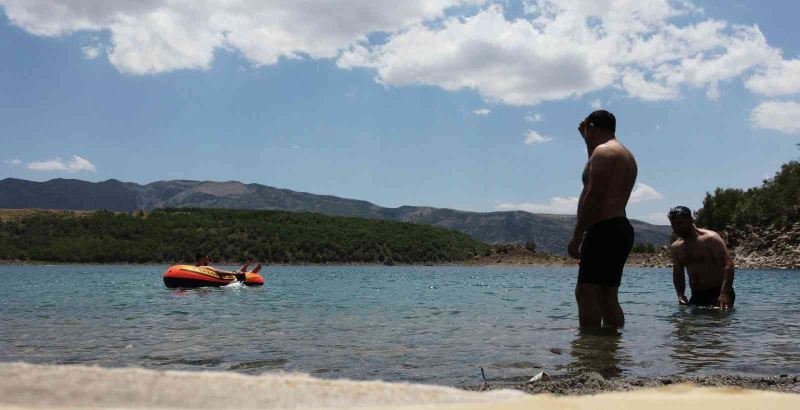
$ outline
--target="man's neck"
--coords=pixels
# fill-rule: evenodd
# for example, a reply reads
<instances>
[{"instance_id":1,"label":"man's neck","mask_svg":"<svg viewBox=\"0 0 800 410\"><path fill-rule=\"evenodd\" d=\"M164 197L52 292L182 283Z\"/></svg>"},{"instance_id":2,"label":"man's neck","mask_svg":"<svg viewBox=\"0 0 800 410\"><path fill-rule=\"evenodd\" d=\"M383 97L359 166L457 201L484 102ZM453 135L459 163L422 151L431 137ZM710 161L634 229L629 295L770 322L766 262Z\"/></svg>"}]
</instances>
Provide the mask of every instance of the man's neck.
<instances>
[{"instance_id":1,"label":"man's neck","mask_svg":"<svg viewBox=\"0 0 800 410\"><path fill-rule=\"evenodd\" d=\"M693 241L697 239L700 235L702 233L696 227L692 227L694 228L683 238L686 240Z\"/></svg>"},{"instance_id":2,"label":"man's neck","mask_svg":"<svg viewBox=\"0 0 800 410\"><path fill-rule=\"evenodd\" d=\"M594 151L597 147L610 141L616 138L612 135L608 136L603 136L595 138L590 141L586 141L588 156L591 157Z\"/></svg>"}]
</instances>

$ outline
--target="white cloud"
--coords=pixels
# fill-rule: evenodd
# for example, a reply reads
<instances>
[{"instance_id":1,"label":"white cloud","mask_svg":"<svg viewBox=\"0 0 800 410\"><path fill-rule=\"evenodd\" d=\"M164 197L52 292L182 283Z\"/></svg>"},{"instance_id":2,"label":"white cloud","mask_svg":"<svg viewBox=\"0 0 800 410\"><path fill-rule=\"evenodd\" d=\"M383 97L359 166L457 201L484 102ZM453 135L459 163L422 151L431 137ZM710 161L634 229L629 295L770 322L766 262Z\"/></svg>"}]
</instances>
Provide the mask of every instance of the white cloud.
<instances>
[{"instance_id":1,"label":"white cloud","mask_svg":"<svg viewBox=\"0 0 800 410\"><path fill-rule=\"evenodd\" d=\"M96 168L91 162L75 154L69 162L64 162L61 158L57 157L49 160L29 162L26 166L29 170L45 172L50 171L57 171L78 172L82 171L95 172Z\"/></svg>"},{"instance_id":2,"label":"white cloud","mask_svg":"<svg viewBox=\"0 0 800 410\"><path fill-rule=\"evenodd\" d=\"M673 100L678 98L680 94L677 87L661 84L652 80L645 79L645 73L635 70L627 70L622 77L622 86L627 92L629 96L638 98L645 101L656 101Z\"/></svg>"},{"instance_id":3,"label":"white cloud","mask_svg":"<svg viewBox=\"0 0 800 410\"><path fill-rule=\"evenodd\" d=\"M90 60L94 59L98 57L101 51L99 47L91 46L83 46L81 49L85 57L86 58Z\"/></svg>"},{"instance_id":4,"label":"white cloud","mask_svg":"<svg viewBox=\"0 0 800 410\"><path fill-rule=\"evenodd\" d=\"M500 210L521 210L536 213L569 214L576 214L579 198L577 197L552 197L548 203L499 203L495 205L495 209ZM641 183L637 183L633 191L629 202L633 203L664 198L663 195L648 185ZM660 224L662 220L654 217L658 214L653 214L648 216L645 220L655 223L651 221L656 221Z\"/></svg>"},{"instance_id":5,"label":"white cloud","mask_svg":"<svg viewBox=\"0 0 800 410\"><path fill-rule=\"evenodd\" d=\"M650 186L643 183L636 183L629 200L630 203L634 203L647 201L652 200L662 199L663 195Z\"/></svg>"},{"instance_id":6,"label":"white cloud","mask_svg":"<svg viewBox=\"0 0 800 410\"><path fill-rule=\"evenodd\" d=\"M22 164L22 160L18 159L13 159L9 160L4 160L5 163L11 165L17 166Z\"/></svg>"},{"instance_id":7,"label":"white cloud","mask_svg":"<svg viewBox=\"0 0 800 410\"><path fill-rule=\"evenodd\" d=\"M482 109L477 109L472 111L473 114L480 116L488 116L491 112L491 110L486 108L480 108Z\"/></svg>"},{"instance_id":8,"label":"white cloud","mask_svg":"<svg viewBox=\"0 0 800 410\"><path fill-rule=\"evenodd\" d=\"M530 113L524 116L524 120L528 122L535 123L544 121L545 118L543 114L536 112L534 113Z\"/></svg>"},{"instance_id":9,"label":"white cloud","mask_svg":"<svg viewBox=\"0 0 800 410\"><path fill-rule=\"evenodd\" d=\"M780 49L769 46L758 26L738 26L707 18L688 0L524 0L522 17L507 17L501 2L485 0L352 0L324 1L266 0L68 0L0 0L11 23L39 36L62 36L79 31L108 32L110 43L85 46L82 53L89 59L104 55L121 73L152 74L176 70L209 68L218 49L239 52L255 67L275 64L281 59L335 59L339 68L373 68L378 82L388 86L429 85L448 90L473 89L489 101L519 106L580 96L607 88L623 89L631 98L654 101L679 99L686 88L705 89L708 98L718 99L725 83L746 75L749 90L772 97L800 91L799 60L783 61ZM368 34L383 33L379 42L370 42Z\"/></svg>"},{"instance_id":10,"label":"white cloud","mask_svg":"<svg viewBox=\"0 0 800 410\"><path fill-rule=\"evenodd\" d=\"M640 218L635 219L640 219L655 225L668 225L670 224L665 212L660 212L658 213L651 213L644 217Z\"/></svg>"},{"instance_id":11,"label":"white cloud","mask_svg":"<svg viewBox=\"0 0 800 410\"><path fill-rule=\"evenodd\" d=\"M526 138L524 142L527 145L535 144L540 143L544 143L552 141L552 138L544 136L533 130L528 130L526 134Z\"/></svg>"},{"instance_id":12,"label":"white cloud","mask_svg":"<svg viewBox=\"0 0 800 410\"><path fill-rule=\"evenodd\" d=\"M521 210L534 213L567 214L576 214L579 199L576 197L552 197L549 202L544 204L540 203L522 203L518 204L508 203L500 203L495 206L495 209L504 211L511 210Z\"/></svg>"},{"instance_id":13,"label":"white cloud","mask_svg":"<svg viewBox=\"0 0 800 410\"><path fill-rule=\"evenodd\" d=\"M334 58L343 49L367 39L367 34L375 32L396 32L422 22L443 17L446 8L464 3L480 3L480 0L408 0L404 1L350 0L327 1L263 0L125 0L115 1L93 0L0 0L11 22L34 34L42 36L60 36L83 30L107 30L110 34L109 61L122 72L134 74L149 74L182 69L208 69L213 59L215 50L224 48L238 51L256 65L274 65L280 58Z\"/></svg>"},{"instance_id":14,"label":"white cloud","mask_svg":"<svg viewBox=\"0 0 800 410\"><path fill-rule=\"evenodd\" d=\"M533 105L543 101L563 99L610 87L622 88L632 97L650 101L679 99L684 88L706 88L709 98L718 98L720 84L755 70L781 61L780 50L769 46L758 27L730 26L725 22L709 20L678 26L672 22L676 17L694 14L699 17L699 10L688 1L651 0L643 1L617 0L540 0L527 3L526 16L510 20L505 17L502 7L495 4L469 17L453 16L434 26L417 25L408 30L392 34L385 44L355 46L337 60L341 68L368 67L377 70L377 80L385 85L402 86L412 84L433 85L448 90L473 89L486 99L513 105Z\"/></svg>"},{"instance_id":15,"label":"white cloud","mask_svg":"<svg viewBox=\"0 0 800 410\"><path fill-rule=\"evenodd\" d=\"M602 108L603 104L602 100L599 99L595 99L595 100L590 101L590 105L593 109L598 110Z\"/></svg>"},{"instance_id":16,"label":"white cloud","mask_svg":"<svg viewBox=\"0 0 800 410\"><path fill-rule=\"evenodd\" d=\"M613 69L607 65L596 66L591 58L587 58L588 45L573 47L542 35L530 20L507 21L500 6L494 5L466 19L456 17L445 20L439 29L420 25L392 36L387 43L370 47L355 47L340 58L337 63L343 68L360 67L374 67L382 84L397 86L421 84L437 86L450 91L465 89L477 90L488 101L500 101L513 105L531 105L542 101L562 99L608 86L613 83Z\"/></svg>"},{"instance_id":17,"label":"white cloud","mask_svg":"<svg viewBox=\"0 0 800 410\"><path fill-rule=\"evenodd\" d=\"M760 104L754 108L750 115L751 122L755 127L782 132L788 134L800 134L800 103L792 101L768 101Z\"/></svg>"},{"instance_id":18,"label":"white cloud","mask_svg":"<svg viewBox=\"0 0 800 410\"><path fill-rule=\"evenodd\" d=\"M782 96L800 93L800 59L793 59L795 60L782 61L774 66L768 68L756 75L750 78L746 83L747 88L753 92L768 96Z\"/></svg>"}]
</instances>

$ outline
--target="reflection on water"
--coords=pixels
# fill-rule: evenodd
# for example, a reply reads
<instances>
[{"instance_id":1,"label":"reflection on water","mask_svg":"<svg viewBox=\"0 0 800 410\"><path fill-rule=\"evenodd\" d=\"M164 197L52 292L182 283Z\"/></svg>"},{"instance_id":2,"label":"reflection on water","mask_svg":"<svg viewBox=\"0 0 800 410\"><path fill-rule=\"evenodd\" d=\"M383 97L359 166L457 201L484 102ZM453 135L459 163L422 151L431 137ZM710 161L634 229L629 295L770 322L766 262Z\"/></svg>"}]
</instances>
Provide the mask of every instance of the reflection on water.
<instances>
[{"instance_id":1,"label":"reflection on water","mask_svg":"<svg viewBox=\"0 0 800 410\"><path fill-rule=\"evenodd\" d=\"M723 365L735 359L733 352L731 329L730 325L733 321L734 311L727 311L716 308L706 307L687 307L683 306L669 318L674 327L673 335L668 344L672 350L671 357L683 365L684 372L694 373L712 364Z\"/></svg>"},{"instance_id":2,"label":"reflection on water","mask_svg":"<svg viewBox=\"0 0 800 410\"><path fill-rule=\"evenodd\" d=\"M675 302L671 271L664 269L627 269L619 297L626 314L626 327L621 330L578 331L574 294L575 268L354 266L336 267L268 267L266 286L183 290L166 289L161 277L167 266L60 266L0 266L0 361L22 361L38 363L74 363L186 370L229 370L253 374L279 370L312 373L326 377L425 382L452 385L476 385L482 380L479 368L485 368L487 379L526 379L543 370L551 372L594 371L606 376L665 376L687 372L704 373L795 374L800 367L800 308L796 302L800 286L799 271L737 271L737 291L741 290L735 313L680 307Z\"/></svg>"},{"instance_id":3,"label":"reflection on water","mask_svg":"<svg viewBox=\"0 0 800 410\"><path fill-rule=\"evenodd\" d=\"M620 376L622 372L620 365L620 354L619 350L622 334L615 328L594 328L579 330L577 336L571 343L571 352L574 362L567 366L568 370L575 373L594 372L600 373L605 378Z\"/></svg>"}]
</instances>

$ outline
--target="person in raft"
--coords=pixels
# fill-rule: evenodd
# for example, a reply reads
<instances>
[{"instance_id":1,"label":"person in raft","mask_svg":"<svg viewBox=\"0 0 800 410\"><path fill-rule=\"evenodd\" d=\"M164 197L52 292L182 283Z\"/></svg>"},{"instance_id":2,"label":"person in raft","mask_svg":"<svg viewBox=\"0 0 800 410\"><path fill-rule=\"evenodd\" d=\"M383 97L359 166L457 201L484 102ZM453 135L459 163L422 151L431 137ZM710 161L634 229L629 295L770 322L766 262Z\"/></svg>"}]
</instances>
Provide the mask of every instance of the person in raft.
<instances>
[{"instance_id":1,"label":"person in raft","mask_svg":"<svg viewBox=\"0 0 800 410\"><path fill-rule=\"evenodd\" d=\"M734 274L734 265L725 243L719 234L710 230L696 228L690 209L684 206L676 206L669 211L668 217L674 233L679 237L671 246L671 251L673 266L673 282L678 298L679 304L684 305L715 306L724 309L732 308L735 300L735 293L733 288ZM691 292L691 299L687 299L685 295L685 277L684 270L688 273Z\"/></svg>"},{"instance_id":2,"label":"person in raft","mask_svg":"<svg viewBox=\"0 0 800 410\"><path fill-rule=\"evenodd\" d=\"M598 327L603 325L621 328L624 324L624 314L618 302L618 291L625 262L633 246L634 230L627 218L625 209L637 177L637 164L632 153L615 138L616 120L613 114L604 110L594 111L580 123L578 130L586 144L589 159L583 171L583 189L579 198L576 227L568 246L568 255L580 260L578 278L575 293L578 306L579 321L580 327Z\"/></svg>"},{"instance_id":3,"label":"person in raft","mask_svg":"<svg viewBox=\"0 0 800 410\"><path fill-rule=\"evenodd\" d=\"M204 267L212 270L218 273L232 274L236 275L238 281L243 282L245 279L245 273L249 267L250 261L246 262L238 271L232 272L222 270L209 266L209 257L204 253L196 253L196 258L195 267ZM257 264L251 273L257 273L261 270L262 266L259 262Z\"/></svg>"}]
</instances>

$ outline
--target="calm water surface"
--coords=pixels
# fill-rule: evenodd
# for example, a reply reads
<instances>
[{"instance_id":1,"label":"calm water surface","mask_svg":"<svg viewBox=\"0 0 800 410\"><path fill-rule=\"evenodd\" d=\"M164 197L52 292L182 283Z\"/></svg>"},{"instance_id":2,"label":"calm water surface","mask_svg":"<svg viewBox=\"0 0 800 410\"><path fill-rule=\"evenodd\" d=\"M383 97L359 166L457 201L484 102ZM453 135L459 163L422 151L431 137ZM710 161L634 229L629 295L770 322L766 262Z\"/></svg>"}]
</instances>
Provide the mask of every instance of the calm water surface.
<instances>
[{"instance_id":1,"label":"calm water surface","mask_svg":"<svg viewBox=\"0 0 800 410\"><path fill-rule=\"evenodd\" d=\"M320 377L417 381L449 385L474 385L480 381L480 366L485 368L489 380L531 375L543 369L553 373L591 370L610 375L649 376L729 372L762 375L793 374L800 372L800 306L800 271L738 271L736 278L737 302L733 313L677 306L669 269L626 269L619 299L626 314L626 328L618 333L590 334L579 332L573 291L576 277L574 268L446 267L265 267L265 288L236 287L170 291L160 279L167 266L0 266L0 360L55 364L75 363L167 369L228 370L249 373L280 370L310 373Z\"/></svg>"}]
</instances>

